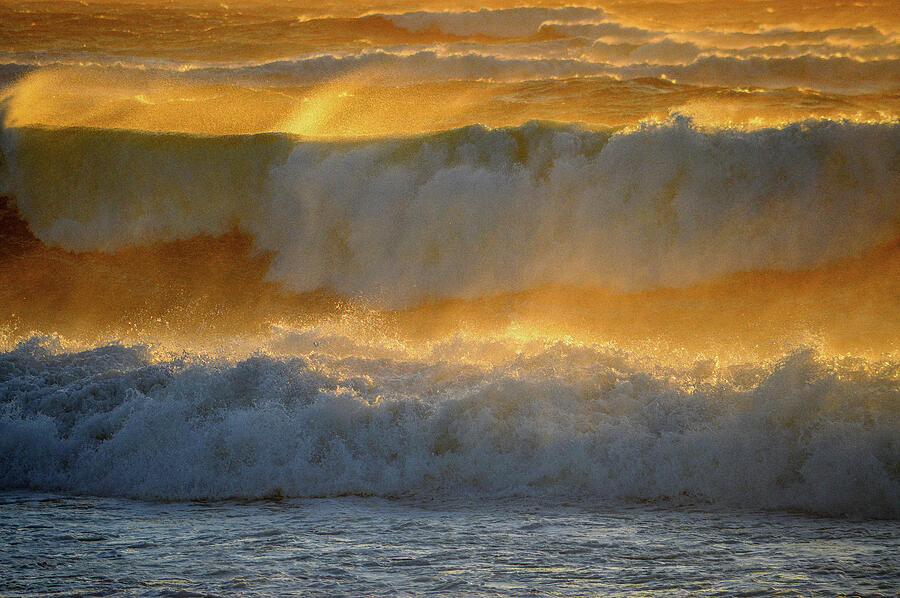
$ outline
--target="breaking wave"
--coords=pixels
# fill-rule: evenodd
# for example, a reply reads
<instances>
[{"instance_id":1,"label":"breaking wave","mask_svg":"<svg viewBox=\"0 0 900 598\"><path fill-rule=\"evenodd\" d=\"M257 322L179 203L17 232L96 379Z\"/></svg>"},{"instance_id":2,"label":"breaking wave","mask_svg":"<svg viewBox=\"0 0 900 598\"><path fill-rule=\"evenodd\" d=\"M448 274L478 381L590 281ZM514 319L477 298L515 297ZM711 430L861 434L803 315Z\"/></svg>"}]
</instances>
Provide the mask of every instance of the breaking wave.
<instances>
[{"instance_id":1,"label":"breaking wave","mask_svg":"<svg viewBox=\"0 0 900 598\"><path fill-rule=\"evenodd\" d=\"M331 496L349 494L388 496L553 495L585 498L718 503L757 508L802 509L815 513L900 517L900 465L896 424L900 402L900 381L896 365L849 358L829 360L803 349L779 361L726 368L704 361L682 371L661 368L620 350L558 342L490 369L446 359L455 347L439 344L424 358L340 356L320 347L301 357L254 356L235 360L212 360L198 356L153 361L145 348L108 345L81 352L66 351L48 338L31 338L0 358L0 489L28 488L159 499L199 499Z\"/></svg>"},{"instance_id":2,"label":"breaking wave","mask_svg":"<svg viewBox=\"0 0 900 598\"><path fill-rule=\"evenodd\" d=\"M257 249L274 254L269 276L296 292L326 289L396 307L436 297L477 297L555 283L626 290L687 285L742 270L802 270L854 255L895 239L900 231L900 124L814 121L755 131L698 129L684 116L666 122L619 131L533 122L519 127L496 129L474 126L416 137L334 142L304 140L281 134L218 137L92 129L7 128L3 131L0 191L14 197L20 213L40 241L77 251L106 250L239 231L252 235Z\"/></svg>"},{"instance_id":3,"label":"breaking wave","mask_svg":"<svg viewBox=\"0 0 900 598\"><path fill-rule=\"evenodd\" d=\"M883 92L897 89L900 65L896 50L887 53L888 59L862 60L847 55L882 56L874 50L858 49L831 56L827 48L798 48L776 47L726 52L709 52L689 42L660 41L640 45L595 43L587 47L513 46L494 47L480 44L444 45L402 50L380 49L350 54L315 54L259 63L193 63L175 60L129 60L114 56L77 54L46 57L19 53L0 61L0 84L14 84L30 73L46 70L74 68L86 82L103 77L197 85L208 84L294 86L320 84L334 80L383 85L403 85L422 82L473 80L477 81L508 82L593 77L610 77L627 81L651 77L710 86L740 87L752 86L772 88L799 87L835 92Z\"/></svg>"},{"instance_id":4,"label":"breaking wave","mask_svg":"<svg viewBox=\"0 0 900 598\"><path fill-rule=\"evenodd\" d=\"M264 3L229 6L33 3L0 7L0 20L11 34L0 63L0 490L19 488L167 500L358 495L436 497L535 496L593 501L626 500L803 510L824 515L900 517L900 309L900 40L889 4L792 6L773 2L752 14L725 2L711 12L686 4L671 12L627 2L608 6L399 12L397 5L374 7Z\"/></svg>"}]
</instances>

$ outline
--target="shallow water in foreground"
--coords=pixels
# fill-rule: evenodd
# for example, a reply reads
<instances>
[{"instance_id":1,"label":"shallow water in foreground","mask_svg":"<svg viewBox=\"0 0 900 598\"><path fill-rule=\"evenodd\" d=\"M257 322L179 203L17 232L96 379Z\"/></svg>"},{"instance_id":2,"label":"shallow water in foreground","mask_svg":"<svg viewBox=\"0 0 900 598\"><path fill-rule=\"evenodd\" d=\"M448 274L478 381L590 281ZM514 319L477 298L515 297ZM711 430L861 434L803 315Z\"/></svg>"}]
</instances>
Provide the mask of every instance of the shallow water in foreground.
<instances>
[{"instance_id":1,"label":"shallow water in foreground","mask_svg":"<svg viewBox=\"0 0 900 598\"><path fill-rule=\"evenodd\" d=\"M745 596L774 594L804 596L895 595L899 588L900 521L811 517L799 514L675 506L583 502L551 504L534 499L472 500L405 500L352 497L274 501L161 503L16 491L0 493L0 536L5 547L0 556L0 591L5 595L131 595L176 596L301 594L306 595L661 595Z\"/></svg>"}]
</instances>

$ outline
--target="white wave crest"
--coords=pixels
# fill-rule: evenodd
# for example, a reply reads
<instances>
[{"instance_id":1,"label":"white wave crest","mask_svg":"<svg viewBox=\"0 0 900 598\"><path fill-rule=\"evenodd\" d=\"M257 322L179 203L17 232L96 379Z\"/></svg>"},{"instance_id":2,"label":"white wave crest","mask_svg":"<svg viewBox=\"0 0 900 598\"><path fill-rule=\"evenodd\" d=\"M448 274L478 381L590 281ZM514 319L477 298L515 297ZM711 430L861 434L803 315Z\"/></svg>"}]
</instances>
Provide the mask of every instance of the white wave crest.
<instances>
[{"instance_id":1,"label":"white wave crest","mask_svg":"<svg viewBox=\"0 0 900 598\"><path fill-rule=\"evenodd\" d=\"M554 283L623 289L686 285L729 273L759 269L800 270L858 254L897 238L900 219L900 125L815 121L756 131L698 130L683 116L666 123L621 133L533 123L506 129L466 128L422 137L341 143L302 142L285 135L210 137L80 129L6 129L3 139L5 189L16 198L19 211L40 240L75 250L102 250L227 232L232 226L253 235L257 247L274 253L270 276L296 292L327 288L389 306L409 305L431 297L476 297Z\"/></svg>"},{"instance_id":2,"label":"white wave crest","mask_svg":"<svg viewBox=\"0 0 900 598\"><path fill-rule=\"evenodd\" d=\"M705 382L676 382L678 376L608 349L556 344L533 356L485 371L444 361L401 361L359 358L338 360L317 352L304 358L252 357L242 361L151 361L142 350L113 345L78 353L53 351L37 338L0 357L0 489L29 488L170 500L343 495L555 495L605 499L706 501L757 508L800 508L816 513L900 517L900 492L897 418L900 393L895 365L847 360L831 363L805 350L774 363L732 368Z\"/></svg>"}]
</instances>

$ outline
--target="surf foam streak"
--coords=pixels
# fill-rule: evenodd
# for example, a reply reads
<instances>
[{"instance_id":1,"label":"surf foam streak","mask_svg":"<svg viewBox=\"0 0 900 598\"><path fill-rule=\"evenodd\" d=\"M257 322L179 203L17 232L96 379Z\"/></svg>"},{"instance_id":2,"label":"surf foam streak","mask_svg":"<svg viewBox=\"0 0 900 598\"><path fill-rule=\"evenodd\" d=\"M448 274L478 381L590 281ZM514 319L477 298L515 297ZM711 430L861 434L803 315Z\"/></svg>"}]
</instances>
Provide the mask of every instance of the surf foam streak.
<instances>
[{"instance_id":1,"label":"surf foam streak","mask_svg":"<svg viewBox=\"0 0 900 598\"><path fill-rule=\"evenodd\" d=\"M758 54L741 57L710 53L692 44L664 40L638 46L597 44L572 50L555 46L493 47L462 44L456 52L453 45L383 49L354 53L310 55L262 63L229 63L219 64L158 61L154 63L111 61L102 56L50 57L30 64L28 57L12 57L23 61L0 65L0 83L16 84L30 73L40 74L41 69L77 69L87 82L96 77L158 80L181 84L218 84L283 87L316 84L340 79L373 84L403 85L419 82L452 81L490 81L505 82L607 76L627 80L647 77L666 78L696 84L742 88L748 86L779 88L790 86L842 92L888 91L895 89L900 78L900 59L860 60L843 56L816 56L806 52L798 56L768 57L765 47Z\"/></svg>"},{"instance_id":2,"label":"surf foam streak","mask_svg":"<svg viewBox=\"0 0 900 598\"><path fill-rule=\"evenodd\" d=\"M827 91L854 90L858 92L895 89L900 78L900 60L885 60L861 61L848 58L827 58L805 55L795 58L772 58L754 57L746 59L716 56L702 57L686 65L647 66L622 67L622 74L627 77L642 76L664 76L685 82L734 87L755 86L774 88L794 86L807 87Z\"/></svg>"},{"instance_id":3,"label":"surf foam streak","mask_svg":"<svg viewBox=\"0 0 900 598\"><path fill-rule=\"evenodd\" d=\"M814 121L758 131L698 130L684 117L620 133L537 123L502 130L474 126L420 137L352 142L306 142L284 135L205 137L88 129L6 129L2 137L5 168L2 189L16 198L19 211L40 240L75 250L104 250L226 232L235 227L252 235L258 248L274 253L270 276L298 292L327 288L349 296L362 295L389 307L412 304L429 297L475 297L556 283L624 289L685 285L733 272L760 269L802 269L860 253L897 237L900 218L900 125Z\"/></svg>"},{"instance_id":4,"label":"surf foam streak","mask_svg":"<svg viewBox=\"0 0 900 598\"><path fill-rule=\"evenodd\" d=\"M493 44L469 41L435 44L428 46L415 46L416 49L432 50L443 56L473 54L505 59L554 60L577 60L600 67L609 64L619 67L631 65L688 65L702 57L716 57L746 60L750 58L769 59L796 59L810 57L822 60L818 78L823 79L830 69L840 73L840 65L850 58L858 63L864 61L897 60L900 56L900 44L852 46L827 44L777 45L754 46L737 49L733 48L699 45L691 41L667 38L643 43L613 43L580 39L560 39ZM814 78L796 68L792 75L796 81L813 82ZM880 65L884 74L891 75L890 64L876 63L867 67L878 69ZM614 69L606 71L620 77L628 73L624 69ZM382 50L399 51L394 46ZM830 64L827 59L842 59ZM887 81L886 87L897 84Z\"/></svg>"},{"instance_id":5,"label":"surf foam streak","mask_svg":"<svg viewBox=\"0 0 900 598\"><path fill-rule=\"evenodd\" d=\"M434 29L450 34L465 36L484 35L494 37L524 37L536 34L545 23L576 23L602 21L605 15L603 9L570 6L556 9L533 7L522 7L506 9L482 9L477 11L443 12L423 11L378 15L389 20L398 26L413 32L421 32Z\"/></svg>"},{"instance_id":6,"label":"surf foam streak","mask_svg":"<svg viewBox=\"0 0 900 598\"><path fill-rule=\"evenodd\" d=\"M426 359L340 358L319 352L297 358L257 356L242 360L152 361L143 349L109 345L74 354L36 337L0 357L0 489L27 488L170 500L359 494L384 496L545 495L603 499L702 501L758 508L798 508L817 513L900 517L900 456L897 426L900 386L895 365L852 360L828 362L807 349L777 362L718 371L707 364L682 372L665 371L621 351L559 343L489 370L443 359L441 346Z\"/></svg>"}]
</instances>

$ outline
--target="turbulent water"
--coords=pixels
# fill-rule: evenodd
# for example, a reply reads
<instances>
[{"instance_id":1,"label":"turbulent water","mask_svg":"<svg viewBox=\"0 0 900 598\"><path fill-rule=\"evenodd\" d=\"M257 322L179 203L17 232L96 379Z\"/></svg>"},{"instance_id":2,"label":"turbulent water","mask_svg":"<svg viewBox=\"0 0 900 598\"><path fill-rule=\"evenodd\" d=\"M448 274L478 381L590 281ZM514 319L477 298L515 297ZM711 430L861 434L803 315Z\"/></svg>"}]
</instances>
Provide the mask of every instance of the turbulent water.
<instances>
[{"instance_id":1,"label":"turbulent water","mask_svg":"<svg viewBox=\"0 0 900 598\"><path fill-rule=\"evenodd\" d=\"M273 253L269 276L296 293L326 288L348 296L360 295L397 308L430 298L481 297L554 283L622 289L682 286L734 272L764 269L803 270L894 241L900 214L896 191L900 184L900 123L862 124L811 121L777 129L746 132L696 130L685 117L665 123L622 132L531 122L518 127L492 130L477 125L421 137L358 142L304 142L277 134L221 138L80 129L7 129L3 141L10 191L22 216L40 241L79 251L120 249L125 246L227 233L232 227L253 237L255 248Z\"/></svg>"},{"instance_id":2,"label":"turbulent water","mask_svg":"<svg viewBox=\"0 0 900 598\"><path fill-rule=\"evenodd\" d=\"M895 533L900 503L900 22L891 2L600 3L596 6L493 5L206 2L0 2L0 492L0 527L18 530L46 552L93 526L116 559L143 543L106 517L110 511L153 522L160 500L225 544L244 537L205 510L261 518L261 526L306 529L278 546L293 551L330 516L347 521L346 538L377 557L366 523L388 515L399 528L382 530L418 556L409 579L362 572L369 565L323 552L310 572L264 584L175 567L158 579L142 568L125 586L50 567L42 588L21 543L9 541L0 562L3 592L278 593L294 589L326 593L582 593L681 592L789 591L805 595L896 591ZM749 526L785 526L803 544L872 536L853 545L853 574L840 578L823 572L761 579L746 560L733 567L697 546L717 543L731 515ZM563 538L598 525L618 538L599 552L590 542L555 565L557 586L474 557L442 570L425 544L441 547L477 525L498 536L494 548L513 559L515 536L531 555L557 551L533 544L545 533ZM681 566L696 556L708 571L627 577L624 564L600 565L609 554L652 560L633 535L646 534ZM408 534L432 504L450 531ZM44 518L84 508L85 520L64 518L62 536L43 536ZM691 542L659 534L667 519L686 538L706 512L718 514ZM741 551L757 555L766 535L734 538ZM519 527L530 509L556 524ZM812 523L822 516L844 518L827 534ZM454 570L487 571L462 583ZM785 542L783 554L812 558Z\"/></svg>"},{"instance_id":3,"label":"turbulent water","mask_svg":"<svg viewBox=\"0 0 900 598\"><path fill-rule=\"evenodd\" d=\"M897 522L810 518L784 513L611 504L556 503L510 498L485 501L354 498L242 502L147 503L114 498L72 497L42 493L0 492L0 524L17 530L0 557L0 589L9 594L66 595L88 593L123 596L416 595L514 596L533 594L631 596L636 592L655 595L729 596L782 594L792 596L890 596L896 589Z\"/></svg>"},{"instance_id":4,"label":"turbulent water","mask_svg":"<svg viewBox=\"0 0 900 598\"><path fill-rule=\"evenodd\" d=\"M710 364L697 364L692 372L657 371L620 352L557 345L486 370L451 360L461 347L436 347L430 360L391 359L345 348L346 356L329 355L314 348L304 357L253 356L247 359L195 362L189 359L151 359L145 350L112 345L81 352L65 352L32 339L3 356L4 404L2 446L4 486L65 489L83 493L161 499L203 499L346 495L409 496L527 495L654 500L677 503L701 500L742 506L802 509L817 513L898 516L896 365L884 364L876 372L857 362L825 363L810 351L797 353L775 364L736 367L714 382L700 382ZM302 351L311 342L290 332L272 350ZM686 388L671 378L681 375L696 383ZM333 340L311 341L326 348Z\"/></svg>"}]
</instances>

